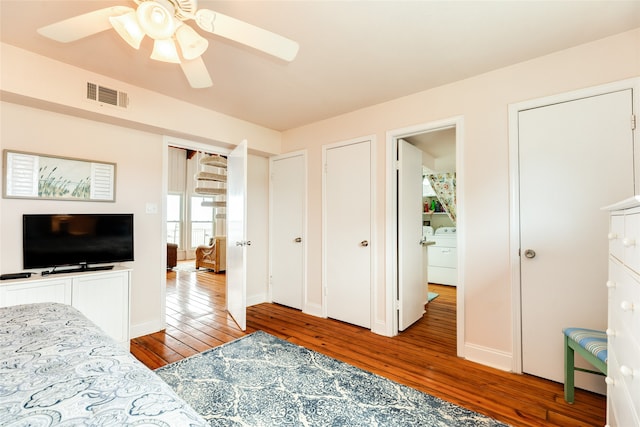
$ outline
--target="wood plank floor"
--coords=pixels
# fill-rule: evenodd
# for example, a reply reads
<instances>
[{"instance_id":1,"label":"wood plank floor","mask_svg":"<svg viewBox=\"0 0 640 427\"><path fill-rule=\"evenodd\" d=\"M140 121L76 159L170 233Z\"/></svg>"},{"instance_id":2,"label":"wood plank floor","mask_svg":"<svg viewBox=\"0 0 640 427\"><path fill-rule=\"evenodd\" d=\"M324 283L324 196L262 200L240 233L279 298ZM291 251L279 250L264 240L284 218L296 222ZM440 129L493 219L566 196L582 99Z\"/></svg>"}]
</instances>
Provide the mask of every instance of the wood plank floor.
<instances>
[{"instance_id":1,"label":"wood plank floor","mask_svg":"<svg viewBox=\"0 0 640 427\"><path fill-rule=\"evenodd\" d=\"M455 287L430 285L430 290L441 294L428 305L426 314L423 319L398 336L390 338L377 335L365 329L334 320L314 317L280 305L267 303L249 307L247 311L247 333L261 330L457 404L492 417L514 426L603 426L605 422L605 397L577 389L575 402L572 406L564 402L562 385L528 375L512 374L467 361L456 356L455 322L456 310ZM156 368L230 341L245 335L225 311L225 276L208 272L167 272L167 329L163 331L131 340L131 352L152 370Z\"/></svg>"}]
</instances>

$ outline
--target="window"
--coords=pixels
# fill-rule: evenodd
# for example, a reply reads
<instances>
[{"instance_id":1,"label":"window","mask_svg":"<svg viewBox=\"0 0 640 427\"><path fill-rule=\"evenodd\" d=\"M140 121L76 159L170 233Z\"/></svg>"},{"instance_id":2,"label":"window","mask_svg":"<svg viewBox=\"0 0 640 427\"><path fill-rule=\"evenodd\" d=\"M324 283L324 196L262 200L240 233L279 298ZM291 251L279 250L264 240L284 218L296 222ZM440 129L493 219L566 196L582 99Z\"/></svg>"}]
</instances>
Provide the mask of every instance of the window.
<instances>
[{"instance_id":1,"label":"window","mask_svg":"<svg viewBox=\"0 0 640 427\"><path fill-rule=\"evenodd\" d=\"M182 195L178 194L169 194L167 197L167 242L177 244L181 247L182 213Z\"/></svg>"},{"instance_id":2,"label":"window","mask_svg":"<svg viewBox=\"0 0 640 427\"><path fill-rule=\"evenodd\" d=\"M195 196L191 196L191 245L193 249L199 245L208 245L210 238L214 236L214 208L211 206L202 206L202 202L212 202L213 198L209 197Z\"/></svg>"}]
</instances>

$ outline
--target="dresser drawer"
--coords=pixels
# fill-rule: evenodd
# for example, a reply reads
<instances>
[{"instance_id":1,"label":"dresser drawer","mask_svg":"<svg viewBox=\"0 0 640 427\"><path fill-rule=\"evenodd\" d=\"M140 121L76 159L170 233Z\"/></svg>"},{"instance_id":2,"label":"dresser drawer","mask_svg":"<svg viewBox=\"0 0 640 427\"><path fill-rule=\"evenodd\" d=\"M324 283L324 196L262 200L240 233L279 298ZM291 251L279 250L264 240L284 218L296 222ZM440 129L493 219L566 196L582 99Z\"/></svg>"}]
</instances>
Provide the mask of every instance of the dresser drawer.
<instances>
[{"instance_id":1,"label":"dresser drawer","mask_svg":"<svg viewBox=\"0 0 640 427\"><path fill-rule=\"evenodd\" d=\"M624 248L624 263L630 268L637 273L640 273L640 213L635 213L633 214L625 215L624 226L624 233L622 241L622 245Z\"/></svg>"},{"instance_id":2,"label":"dresser drawer","mask_svg":"<svg viewBox=\"0 0 640 427\"><path fill-rule=\"evenodd\" d=\"M624 263L624 246L622 245L622 241L624 237L624 226L625 216L621 214L617 215L612 215L610 219L610 228L608 236L609 244L609 253L614 257L620 261Z\"/></svg>"},{"instance_id":3,"label":"dresser drawer","mask_svg":"<svg viewBox=\"0 0 640 427\"><path fill-rule=\"evenodd\" d=\"M630 392L625 386L625 382L620 370L620 365L617 360L615 354L610 353L608 358L607 393L607 399L608 425L615 427L640 426L640 417L639 408L637 402L634 405L634 400Z\"/></svg>"},{"instance_id":4,"label":"dresser drawer","mask_svg":"<svg viewBox=\"0 0 640 427\"><path fill-rule=\"evenodd\" d=\"M608 322L610 328L619 329L623 324L631 331L640 331L640 284L634 276L614 260L611 260L609 265L610 273L610 278L607 284L609 288Z\"/></svg>"}]
</instances>

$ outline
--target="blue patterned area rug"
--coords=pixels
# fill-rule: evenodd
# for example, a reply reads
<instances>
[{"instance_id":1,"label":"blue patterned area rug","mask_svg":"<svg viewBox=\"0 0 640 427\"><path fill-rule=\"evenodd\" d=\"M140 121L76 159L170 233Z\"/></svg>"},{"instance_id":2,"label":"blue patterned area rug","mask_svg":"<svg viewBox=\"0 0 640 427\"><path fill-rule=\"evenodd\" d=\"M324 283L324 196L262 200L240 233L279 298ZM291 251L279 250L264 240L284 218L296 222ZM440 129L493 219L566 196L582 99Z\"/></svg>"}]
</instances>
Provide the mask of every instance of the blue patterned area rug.
<instances>
[{"instance_id":1,"label":"blue patterned area rug","mask_svg":"<svg viewBox=\"0 0 640 427\"><path fill-rule=\"evenodd\" d=\"M213 426L350 426L474 426L506 426L500 422L334 359L259 331L242 338L156 370L155 372Z\"/></svg>"}]
</instances>

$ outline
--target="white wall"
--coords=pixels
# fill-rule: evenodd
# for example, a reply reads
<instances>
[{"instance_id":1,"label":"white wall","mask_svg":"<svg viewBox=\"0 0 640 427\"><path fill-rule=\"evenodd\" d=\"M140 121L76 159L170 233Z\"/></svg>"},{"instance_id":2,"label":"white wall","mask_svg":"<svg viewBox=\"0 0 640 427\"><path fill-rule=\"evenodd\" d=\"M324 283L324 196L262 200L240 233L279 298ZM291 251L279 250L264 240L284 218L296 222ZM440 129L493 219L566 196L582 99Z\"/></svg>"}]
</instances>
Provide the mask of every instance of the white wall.
<instances>
[{"instance_id":1,"label":"white wall","mask_svg":"<svg viewBox=\"0 0 640 427\"><path fill-rule=\"evenodd\" d=\"M23 212L60 209L83 211L126 210L136 214L136 260L134 266L132 329L148 334L162 318L160 310L164 269L161 218L143 213L145 202L162 203L162 133L209 144L219 143L231 146L247 137L251 150L273 154L308 149L308 243L307 300L311 303L321 304L321 145L374 134L377 139L377 189L385 191L386 152L384 143L387 131L457 116L464 116L463 194L465 210L459 213L468 231L462 238L460 246L465 252L465 339L467 356L485 362L494 355L509 357L512 353L511 288L509 262L509 195L507 110L509 104L640 75L640 33L639 29L554 54L285 132L280 150L280 133L130 86L3 44L0 81L1 107L0 147L117 162L118 166L117 202L110 205L80 202L31 201L0 199L0 272L21 270L19 217ZM135 107L128 115L111 108L101 108L80 100L74 94L83 92L87 79L106 85L115 84L129 92ZM377 240L376 292L381 305L377 306L376 318L385 318L385 255L384 251L385 197L379 195L376 206L377 227L372 238ZM165 111L181 111L180 117L167 121ZM39 109L27 108L15 104L28 104ZM42 69L47 69L48 79L43 79ZM57 114L44 110L56 110L67 115ZM261 215L258 207L251 214ZM97 120L78 119L71 115Z\"/></svg>"},{"instance_id":2,"label":"white wall","mask_svg":"<svg viewBox=\"0 0 640 427\"><path fill-rule=\"evenodd\" d=\"M375 133L379 141L385 141L387 131L459 116L464 116L464 149L461 168L464 176L464 192L457 197L464 199L464 211L459 212L460 221L464 221L466 233L460 237L459 250L464 251L465 354L468 358L507 369L511 368L512 342L512 315L510 274L509 219L508 104L633 77L640 76L640 29L611 37L406 97L346 114L283 133L283 153L307 148L309 163L308 192L309 196L308 275L307 295L310 302L321 303L321 145ZM377 240L377 281L375 291L384 306L374 309L385 310L385 197L379 196L376 207L377 226L373 238ZM387 159L384 142L377 145L377 188L384 192L386 182ZM384 313L377 313L375 318L384 318Z\"/></svg>"},{"instance_id":3,"label":"white wall","mask_svg":"<svg viewBox=\"0 0 640 427\"><path fill-rule=\"evenodd\" d=\"M0 148L94 160L116 163L116 203L43 200L0 199L0 271L4 273L22 271L22 213L134 213L134 262L122 264L132 267L132 306L131 315L132 331L151 328L157 330L161 327L160 308L160 284L165 273L162 263L165 251L159 231L163 228L160 214L145 214L146 202L161 206L163 202L161 182L162 174L162 138L157 135L9 103L2 102L0 114Z\"/></svg>"},{"instance_id":4,"label":"white wall","mask_svg":"<svg viewBox=\"0 0 640 427\"><path fill-rule=\"evenodd\" d=\"M267 155L280 153L281 136L279 132L134 86L20 49L0 42L1 59L0 64L0 92L3 100L55 111L155 133L228 148L232 148L246 138L249 142L248 151ZM128 93L130 103L127 109L90 102L85 99L87 81Z\"/></svg>"},{"instance_id":5,"label":"white wall","mask_svg":"<svg viewBox=\"0 0 640 427\"><path fill-rule=\"evenodd\" d=\"M154 332L164 327L165 248L163 235L165 227L162 218L165 201L163 196L167 186L163 172L163 162L167 162L164 137L168 135L175 140L193 142L199 150L211 146L230 148L246 138L249 142L249 152L258 155L279 154L281 137L279 132L129 85L1 43L2 59L0 63L0 148L97 160L117 163L116 203L38 201L9 199L0 199L0 273L22 271L21 246L21 214L27 212L131 212L135 214L135 262L131 263L133 274L131 318L131 332L134 337ZM89 102L83 99L87 80L128 92L132 103L127 110ZM158 204L158 215L147 215L144 208L147 202ZM261 258L267 259L265 248ZM266 274L260 286L267 282Z\"/></svg>"}]
</instances>

